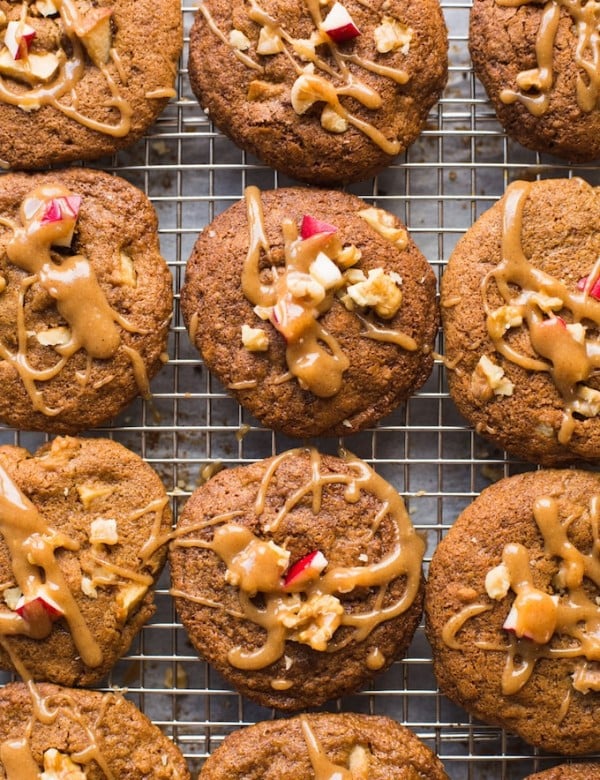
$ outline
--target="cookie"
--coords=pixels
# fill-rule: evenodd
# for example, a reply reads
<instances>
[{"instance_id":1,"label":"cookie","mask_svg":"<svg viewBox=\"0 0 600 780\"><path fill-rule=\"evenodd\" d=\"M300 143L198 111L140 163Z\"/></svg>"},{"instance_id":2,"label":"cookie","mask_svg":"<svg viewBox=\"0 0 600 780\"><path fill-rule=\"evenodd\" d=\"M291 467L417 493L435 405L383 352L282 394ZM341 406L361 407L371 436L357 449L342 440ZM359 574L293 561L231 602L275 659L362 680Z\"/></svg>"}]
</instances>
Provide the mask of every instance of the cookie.
<instances>
[{"instance_id":1,"label":"cookie","mask_svg":"<svg viewBox=\"0 0 600 780\"><path fill-rule=\"evenodd\" d=\"M127 650L134 637L154 611L153 589L166 557L165 536L169 532L171 518L167 495L156 473L136 455L112 440L63 437L43 446L33 456L20 447L0 446L0 667L18 672L25 679L45 680L59 684L87 686L97 684Z\"/></svg>"},{"instance_id":2,"label":"cookie","mask_svg":"<svg viewBox=\"0 0 600 780\"><path fill-rule=\"evenodd\" d=\"M392 778L418 780L448 780L441 763L429 748L408 729L388 717L347 713L334 714L321 713L303 715L289 719L262 722L230 734L204 765L198 780L311 780L316 777L361 778L372 780L388 780Z\"/></svg>"},{"instance_id":3,"label":"cookie","mask_svg":"<svg viewBox=\"0 0 600 780\"><path fill-rule=\"evenodd\" d=\"M45 683L29 687L22 683L12 683L0 688L0 778L81 778L96 780L111 777L132 780L187 780L191 777L182 754L164 734L130 702L115 692L102 693L95 691L67 688Z\"/></svg>"},{"instance_id":4,"label":"cookie","mask_svg":"<svg viewBox=\"0 0 600 780\"><path fill-rule=\"evenodd\" d=\"M314 449L294 449L260 462L222 471L196 490L183 509L170 550L172 592L182 622L195 648L239 692L263 705L283 710L298 710L356 690L404 653L418 624L422 606L421 571L424 543L414 530L398 493L363 462L348 454L342 459L320 454Z\"/></svg>"},{"instance_id":5,"label":"cookie","mask_svg":"<svg viewBox=\"0 0 600 780\"><path fill-rule=\"evenodd\" d=\"M600 156L600 106L598 99L600 84L600 71L592 41L597 33L597 21L595 13L584 0L551 0L545 4L533 0L507 1L501 0L474 0L470 18L469 45L475 71L485 88L499 120L509 136L530 149L555 155L576 162L594 160Z\"/></svg>"},{"instance_id":6,"label":"cookie","mask_svg":"<svg viewBox=\"0 0 600 780\"><path fill-rule=\"evenodd\" d=\"M35 0L31 2L9 2L3 0L0 5L0 160L2 167L13 169L35 169L80 160L89 160L113 153L139 139L155 120L175 93L173 88L182 41L180 0L100 0L92 5L70 0Z\"/></svg>"},{"instance_id":7,"label":"cookie","mask_svg":"<svg viewBox=\"0 0 600 780\"><path fill-rule=\"evenodd\" d=\"M373 177L416 139L423 128L429 112L442 93L447 77L447 32L438 0L415 3L404 0L366 3L356 0L298 3L291 0L254 0L249 5L239 0L203 0L190 33L189 72L192 89L211 120L241 148L252 153L277 170L299 180L323 184L344 183Z\"/></svg>"},{"instance_id":8,"label":"cookie","mask_svg":"<svg viewBox=\"0 0 600 780\"><path fill-rule=\"evenodd\" d=\"M478 719L514 732L531 745L562 754L584 754L600 750L600 690L597 659L600 648L597 629L600 618L600 568L598 534L600 519L600 475L582 470L550 469L510 476L486 488L456 521L433 555L426 590L426 631L433 650L433 668L441 691Z\"/></svg>"},{"instance_id":9,"label":"cookie","mask_svg":"<svg viewBox=\"0 0 600 780\"><path fill-rule=\"evenodd\" d=\"M95 170L72 169L43 174L8 173L0 178L0 353L0 421L14 428L71 434L106 422L126 407L139 394L150 397L149 382L166 360L166 343L172 310L172 281L166 262L160 255L155 212L144 194L124 180Z\"/></svg>"},{"instance_id":10,"label":"cookie","mask_svg":"<svg viewBox=\"0 0 600 780\"><path fill-rule=\"evenodd\" d=\"M529 776L524 780L600 780L600 764L585 763L587 764L564 764Z\"/></svg>"},{"instance_id":11,"label":"cookie","mask_svg":"<svg viewBox=\"0 0 600 780\"><path fill-rule=\"evenodd\" d=\"M459 242L450 259L442 281L442 312L450 394L461 413L480 433L510 453L528 461L548 465L600 457L600 382L598 377L600 309L600 193L580 178L511 183L503 198L478 219Z\"/></svg>"},{"instance_id":12,"label":"cookie","mask_svg":"<svg viewBox=\"0 0 600 780\"><path fill-rule=\"evenodd\" d=\"M263 192L249 186L244 198L219 216L200 234L188 263L181 298L182 312L193 343L198 347L208 367L237 400L265 425L295 437L350 434L373 424L417 390L427 379L433 367L433 349L438 323L435 275L398 218L349 194L334 191L287 188Z\"/></svg>"}]
</instances>

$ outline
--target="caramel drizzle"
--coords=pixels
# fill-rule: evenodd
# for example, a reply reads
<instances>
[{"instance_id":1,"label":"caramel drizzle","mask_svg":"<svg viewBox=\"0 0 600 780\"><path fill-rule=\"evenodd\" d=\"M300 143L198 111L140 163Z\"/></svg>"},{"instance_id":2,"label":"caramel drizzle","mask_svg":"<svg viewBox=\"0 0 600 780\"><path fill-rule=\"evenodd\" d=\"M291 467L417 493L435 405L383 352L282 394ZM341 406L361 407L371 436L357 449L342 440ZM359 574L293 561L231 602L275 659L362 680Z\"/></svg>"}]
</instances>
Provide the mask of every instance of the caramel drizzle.
<instances>
[{"instance_id":1,"label":"caramel drizzle","mask_svg":"<svg viewBox=\"0 0 600 780\"><path fill-rule=\"evenodd\" d=\"M269 259L271 249L266 233L260 190L252 185L245 190L249 236L249 247L243 267L241 279L243 294L253 305L269 308L279 301L299 312L296 316L297 326L287 339L286 360L290 372L298 381L300 385L320 397L332 397L341 390L343 374L350 365L336 338L319 323L319 317L331 308L334 298L333 290L328 292L320 304L294 297L288 288L288 280L296 273L307 274L312 263L320 252L331 251L339 241L335 235L319 234L303 240L299 238L297 225L290 219L284 219L281 226L285 244L285 271L271 267L272 281L266 282L261 280L260 265L263 254ZM380 328L365 317L360 317L366 329L362 335L368 338L394 344L411 351L418 348L414 339L394 329Z\"/></svg>"},{"instance_id":2,"label":"caramel drizzle","mask_svg":"<svg viewBox=\"0 0 600 780\"><path fill-rule=\"evenodd\" d=\"M354 774L348 769L332 762L328 759L322 746L316 735L310 725L305 715L300 715L300 722L315 780L354 780Z\"/></svg>"},{"instance_id":3,"label":"caramel drizzle","mask_svg":"<svg viewBox=\"0 0 600 780\"><path fill-rule=\"evenodd\" d=\"M405 70L384 65L352 53L342 52L330 37L322 33L318 43L326 46L334 65L316 53L310 54L300 40L293 37L280 22L265 11L256 0L250 0L249 18L281 39L284 46L283 52L299 75L305 73L319 102L325 102L336 114L365 135L384 152L392 157L402 151L402 145L398 139L389 139L371 123L361 119L347 110L340 101L340 97L352 97L369 109L378 110L384 102L378 92L356 78L348 66L348 62L388 79L400 85L405 85L411 78ZM205 18L210 29L223 43L230 47L234 55L249 68L263 73L265 69L248 54L235 48L220 29L204 3L200 3L199 9ZM316 33L320 32L322 21L321 8L318 0L303 0L311 15ZM305 65L299 64L309 58L311 63L320 73L308 74ZM331 81L342 82L342 86L335 86Z\"/></svg>"},{"instance_id":4,"label":"caramel drizzle","mask_svg":"<svg viewBox=\"0 0 600 780\"><path fill-rule=\"evenodd\" d=\"M549 373L564 402L563 419L557 438L561 444L567 444L571 437L575 423L572 414L577 413L590 417L596 416L598 410L588 403L589 397L596 392L584 384L600 366L600 341L586 336L580 341L568 327L563 317L556 316L556 312L569 312L572 323L581 323L584 319L600 326L600 302L588 295L600 272L600 264L596 263L583 290L572 290L564 283L532 265L524 254L521 242L523 212L531 191L531 183L518 181L511 184L505 193L504 201L501 262L485 275L481 287L487 319L487 331L496 351L509 361L528 371ZM532 357L522 354L508 344L505 338L507 331L506 322L499 317L503 308L492 310L488 303L488 287L493 279L503 300L527 327L532 347L538 357Z\"/></svg>"},{"instance_id":5,"label":"caramel drizzle","mask_svg":"<svg viewBox=\"0 0 600 780\"><path fill-rule=\"evenodd\" d=\"M87 116L77 109L76 89L84 74L86 63L85 49L81 41L83 34L85 16L81 14L74 0L53 0L61 19L64 34L68 37L72 50L70 59L62 49L57 52L59 65L57 74L48 85L39 85L26 90L12 90L4 77L0 76L0 101L20 108L26 111L36 110L45 105L51 106L69 118L88 128L113 137L124 137L129 133L131 126L132 107L120 93L119 87L106 64L94 63L103 76L110 95L103 105L117 111L119 120L115 123L99 121ZM120 60L114 58L114 49L110 49L110 56L115 62L117 73L121 72ZM22 18L26 19L27 2L24 2ZM62 102L63 98L69 98L71 103Z\"/></svg>"},{"instance_id":6,"label":"caramel drizzle","mask_svg":"<svg viewBox=\"0 0 600 780\"><path fill-rule=\"evenodd\" d=\"M558 572L552 584L556 592L552 595L535 587L529 549L520 544L512 543L505 546L502 559L510 578L510 587L516 595L513 609L544 631L549 638L547 642L541 643L527 637L509 634L507 643L472 640L476 647L487 651L507 653L502 679L502 691L504 695L514 695L524 687L531 677L538 660L563 658L582 659L575 668L573 676L573 689L584 693L590 690L600 690L600 676L595 668L590 668L587 664L600 662L600 606L585 593L584 580L589 580L600 590L600 496L591 497L589 508L589 516L593 540L591 552L587 554L582 552L568 539L567 530L574 517L561 521L556 500L546 496L535 500L533 507L533 515L544 542L544 554L559 560ZM464 647L457 635L470 620L491 609L490 603L470 603L448 619L443 628L442 639L450 649L462 651ZM570 640L568 646L557 647L552 644L553 637ZM564 708L568 706L570 698L563 702L561 718L565 716Z\"/></svg>"},{"instance_id":7,"label":"caramel drizzle","mask_svg":"<svg viewBox=\"0 0 600 780\"><path fill-rule=\"evenodd\" d=\"M210 519L183 530L187 534L216 525L212 541L197 538L175 539L173 545L213 549L226 564L230 580L237 583L239 610L230 610L207 599L178 590L171 594L211 607L224 609L236 618L240 615L264 629L266 636L264 644L252 650L236 647L228 653L230 665L244 669L261 669L282 658L287 640L303 642L320 651L332 653L352 642L363 642L378 625L405 612L413 602L419 588L424 542L415 532L402 500L394 488L370 469L368 465L348 453L343 454L353 474L321 473L319 452L310 448L310 479L288 498L274 520L264 527L264 533L273 533L284 518L307 496L312 495L312 513L318 515L324 490L341 484L347 502L356 503L362 491L372 494L381 502L381 508L372 520L371 533L375 533L384 517L389 517L393 523L395 542L392 550L370 565L328 567L324 573L304 586L301 592L284 591L281 578L282 570L274 563L272 547L244 526L229 522L225 516ZM307 450L295 449L276 457L265 472L258 488L254 512L257 518L261 518L278 468L286 458L299 456ZM375 607L363 612L346 612L336 595L352 593L357 588L380 588ZM389 585L400 576L406 577L405 591L395 602L382 606ZM318 609L305 620L296 620L295 616L304 609L310 611L314 604ZM339 626L351 629L344 638L334 636ZM258 607L252 600L257 593L261 593L264 604Z\"/></svg>"},{"instance_id":8,"label":"caramel drizzle","mask_svg":"<svg viewBox=\"0 0 600 780\"><path fill-rule=\"evenodd\" d=\"M553 65L553 52L560 19L561 9L565 9L570 16L573 24L577 29L577 42L575 52L575 62L578 67L576 86L576 97L579 108L584 112L589 113L597 107L600 91L600 38L598 24L600 5L596 0L549 0L543 7L535 48L537 68L520 72L516 79L517 89L503 89L500 94L501 101L507 105L520 101L533 116L540 117L548 110L554 78ZM537 5L537 0L495 0L498 6L514 8L533 3Z\"/></svg>"},{"instance_id":9,"label":"caramel drizzle","mask_svg":"<svg viewBox=\"0 0 600 780\"><path fill-rule=\"evenodd\" d=\"M6 253L10 262L30 274L21 280L16 316L17 336L17 350L13 351L0 341L0 358L7 361L19 375L35 410L47 416L54 416L61 413L62 407L52 407L45 403L42 392L36 387L36 382L46 383L58 376L73 355L81 349L85 350L88 360L86 373L76 375L81 385L88 383L93 359L107 360L121 348L131 362L136 382L143 397L148 398L150 394L148 376L142 359L137 350L121 343L119 328L131 333L142 333L111 307L88 259L80 255L65 258L54 254L52 246L66 239L73 230L74 221L66 217L56 222L40 222L39 207L32 216L27 214L28 204L45 203L55 198L72 196L71 192L60 185L46 184L35 189L24 198L20 211L22 227L7 220L0 221L14 232L6 247ZM28 357L28 335L25 318L25 300L27 292L35 284L39 284L56 302L57 310L69 326L71 335L67 343L52 347L60 356L54 365L42 369L33 367Z\"/></svg>"}]
</instances>

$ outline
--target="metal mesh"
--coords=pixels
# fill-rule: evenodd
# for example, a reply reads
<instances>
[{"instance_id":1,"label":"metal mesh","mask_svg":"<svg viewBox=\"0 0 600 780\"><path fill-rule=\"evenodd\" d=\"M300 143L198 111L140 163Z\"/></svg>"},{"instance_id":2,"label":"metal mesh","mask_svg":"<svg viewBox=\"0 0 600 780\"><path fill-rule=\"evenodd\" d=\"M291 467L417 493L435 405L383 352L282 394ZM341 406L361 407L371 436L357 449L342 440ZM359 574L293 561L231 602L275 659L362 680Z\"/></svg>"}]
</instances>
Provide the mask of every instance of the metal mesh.
<instances>
[{"instance_id":1,"label":"metal mesh","mask_svg":"<svg viewBox=\"0 0 600 780\"><path fill-rule=\"evenodd\" d=\"M250 462L285 450L296 443L256 425L207 372L189 341L179 313L178 297L187 259L199 231L218 213L240 198L249 183L265 188L294 184L234 147L205 118L188 86L185 51L178 77L178 93L150 133L132 149L95 165L127 178L147 194L159 213L161 246L173 274L177 297L169 347L170 360L153 384L153 404L136 401L115 423L94 433L114 437L147 460L161 475L177 512L202 478L204 467L217 461L227 466ZM595 183L600 170L594 166L569 167L527 151L505 138L471 69L467 43L469 2L446 0L442 3L450 35L450 70L448 86L422 135L405 156L374 180L347 188L352 192L399 215L439 276L458 238L502 193L511 179L579 175ZM527 468L484 443L463 422L448 397L442 365L438 361L426 386L376 428L350 437L342 443L369 463L404 495L416 526L428 534L427 563L439 539L460 512L490 480ZM196 656L176 618L165 572L157 593L157 613L105 683L125 688L133 701L179 745L196 775L205 757L234 729L276 714L240 698ZM519 778L559 762L559 758L539 754L514 737L474 721L438 693L432 672L430 649L420 628L406 658L376 680L372 688L323 708L387 714L405 724L439 754L451 778ZM0 440L34 449L45 439L42 435L2 430ZM190 28L195 8L185 2L182 9L186 31ZM343 440L317 442L324 451L335 452Z\"/></svg>"}]
</instances>

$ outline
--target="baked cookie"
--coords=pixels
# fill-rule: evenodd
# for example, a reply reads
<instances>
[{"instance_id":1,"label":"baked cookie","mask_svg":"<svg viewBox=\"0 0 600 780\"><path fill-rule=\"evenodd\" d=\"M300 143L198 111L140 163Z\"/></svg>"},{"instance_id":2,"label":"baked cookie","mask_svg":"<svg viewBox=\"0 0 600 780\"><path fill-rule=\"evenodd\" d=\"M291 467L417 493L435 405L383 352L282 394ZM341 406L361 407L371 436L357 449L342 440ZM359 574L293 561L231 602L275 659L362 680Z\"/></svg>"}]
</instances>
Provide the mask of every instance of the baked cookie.
<instances>
[{"instance_id":1,"label":"baked cookie","mask_svg":"<svg viewBox=\"0 0 600 780\"><path fill-rule=\"evenodd\" d=\"M261 704L285 711L320 705L327 700L354 691L404 653L420 620L422 604L421 564L425 543L415 532L398 493L363 462L348 454L343 459L319 454L314 449L296 449L251 465L228 469L217 474L195 492L184 507L170 549L172 588L179 614L193 645L238 691Z\"/></svg>"},{"instance_id":2,"label":"baked cookie","mask_svg":"<svg viewBox=\"0 0 600 780\"><path fill-rule=\"evenodd\" d=\"M600 457L600 381L597 368L600 364L600 192L579 178L512 183L502 199L477 220L455 248L442 281L442 308L450 393L459 410L479 433L513 454L535 463L550 464Z\"/></svg>"},{"instance_id":3,"label":"baked cookie","mask_svg":"<svg viewBox=\"0 0 600 780\"><path fill-rule=\"evenodd\" d=\"M435 275L397 217L346 193L293 188L262 192L249 186L243 199L218 216L200 235L188 263L181 298L182 312L193 343L198 347L208 367L245 408L267 426L295 437L350 434L371 425L421 387L434 367L432 350L438 327Z\"/></svg>"},{"instance_id":4,"label":"baked cookie","mask_svg":"<svg viewBox=\"0 0 600 780\"><path fill-rule=\"evenodd\" d=\"M0 667L18 672L25 679L45 680L65 685L93 685L101 680L128 648L136 633L154 612L153 587L164 563L171 518L167 495L156 473L135 454L110 439L57 438L31 455L22 447L0 446Z\"/></svg>"},{"instance_id":5,"label":"baked cookie","mask_svg":"<svg viewBox=\"0 0 600 780\"><path fill-rule=\"evenodd\" d=\"M447 780L448 776L434 753L409 730L388 717L347 713L335 714L322 713L302 715L288 719L262 722L230 734L204 765L199 780L312 780L317 777L351 778L355 780L387 780L391 778L411 780Z\"/></svg>"},{"instance_id":6,"label":"baked cookie","mask_svg":"<svg viewBox=\"0 0 600 780\"><path fill-rule=\"evenodd\" d=\"M551 752L579 754L600 750L599 622L600 618L600 475L580 470L549 469L508 477L486 488L459 517L433 555L426 590L426 629L433 651L433 669L442 692L477 718L519 734L526 741Z\"/></svg>"},{"instance_id":7,"label":"baked cookie","mask_svg":"<svg viewBox=\"0 0 600 780\"><path fill-rule=\"evenodd\" d=\"M181 9L179 0L99 0L93 4L74 0L1 0L0 5L0 163L4 168L32 169L79 160L88 160L112 153L138 140L159 115L175 92L173 88L182 41Z\"/></svg>"},{"instance_id":8,"label":"baked cookie","mask_svg":"<svg viewBox=\"0 0 600 780\"><path fill-rule=\"evenodd\" d=\"M321 184L343 183L372 177L417 139L433 104L438 100L447 80L447 32L438 0L379 0L367 3L355 0L298 3L294 0L203 0L190 33L189 68L191 87L213 122L240 147L258 156L268 165L296 179Z\"/></svg>"},{"instance_id":9,"label":"baked cookie","mask_svg":"<svg viewBox=\"0 0 600 780\"><path fill-rule=\"evenodd\" d=\"M564 764L529 776L524 780L600 780L600 764L584 763L586 764Z\"/></svg>"},{"instance_id":10,"label":"baked cookie","mask_svg":"<svg viewBox=\"0 0 600 780\"><path fill-rule=\"evenodd\" d=\"M181 752L134 704L115 692L102 693L95 691L65 688L45 683L28 686L22 683L12 683L0 688L0 778L85 778L89 780L103 780L108 777L132 780L189 780L190 775Z\"/></svg>"},{"instance_id":11,"label":"baked cookie","mask_svg":"<svg viewBox=\"0 0 600 780\"><path fill-rule=\"evenodd\" d=\"M143 193L124 180L95 170L72 169L44 174L13 173L0 177L0 382L0 420L14 428L70 434L103 423L117 414L138 394L149 397L149 381L166 359L166 343L172 310L172 279L165 261L160 255L155 211Z\"/></svg>"},{"instance_id":12,"label":"baked cookie","mask_svg":"<svg viewBox=\"0 0 600 780\"><path fill-rule=\"evenodd\" d=\"M593 42L597 33L597 17L594 8L584 0L474 0L470 18L470 50L476 74L483 84L500 121L508 135L530 149L555 155L576 162L597 159L600 155L600 66Z\"/></svg>"}]
</instances>

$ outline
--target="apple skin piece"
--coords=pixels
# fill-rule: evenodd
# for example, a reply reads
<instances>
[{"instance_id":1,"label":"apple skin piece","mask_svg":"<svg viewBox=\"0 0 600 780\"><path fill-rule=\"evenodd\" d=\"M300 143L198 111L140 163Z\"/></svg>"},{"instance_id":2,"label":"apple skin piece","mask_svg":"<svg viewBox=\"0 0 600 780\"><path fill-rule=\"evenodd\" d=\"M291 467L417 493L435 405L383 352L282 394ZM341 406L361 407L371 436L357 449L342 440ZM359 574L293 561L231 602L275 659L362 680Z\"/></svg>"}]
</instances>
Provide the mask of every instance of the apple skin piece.
<instances>
[{"instance_id":1,"label":"apple skin piece","mask_svg":"<svg viewBox=\"0 0 600 780\"><path fill-rule=\"evenodd\" d=\"M32 42L36 34L35 29L21 21L10 21L7 26L4 37L4 42L14 60L26 59Z\"/></svg>"},{"instance_id":2,"label":"apple skin piece","mask_svg":"<svg viewBox=\"0 0 600 780\"><path fill-rule=\"evenodd\" d=\"M25 597L21 597L16 606L15 610L24 621L28 624L30 636L35 639L42 639L46 637L52 629L52 624L63 616L63 613L58 606L42 596L38 596L25 602Z\"/></svg>"},{"instance_id":3,"label":"apple skin piece","mask_svg":"<svg viewBox=\"0 0 600 780\"><path fill-rule=\"evenodd\" d=\"M326 234L333 234L337 232L337 228L329 223L318 219L309 215L304 215L302 219L300 233L301 231L301 239L307 239L314 235L323 233Z\"/></svg>"},{"instance_id":4,"label":"apple skin piece","mask_svg":"<svg viewBox=\"0 0 600 780\"><path fill-rule=\"evenodd\" d=\"M361 33L346 8L339 2L335 2L331 9L322 23L321 27L334 42L341 43L352 39L359 36Z\"/></svg>"},{"instance_id":5,"label":"apple skin piece","mask_svg":"<svg viewBox=\"0 0 600 780\"><path fill-rule=\"evenodd\" d=\"M592 286L588 291L588 294L593 298L600 301L600 279L597 279ZM588 280L587 276L579 280L577 284L578 290L583 291L585 288Z\"/></svg>"},{"instance_id":6,"label":"apple skin piece","mask_svg":"<svg viewBox=\"0 0 600 780\"><path fill-rule=\"evenodd\" d=\"M293 564L289 569L284 578L284 587L286 591L303 590L306 584L318 578L320 574L326 567L328 562L324 555L318 550L314 550Z\"/></svg>"}]
</instances>

